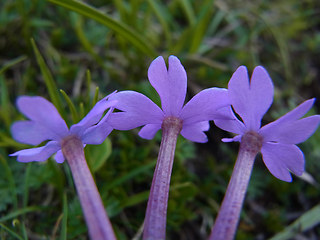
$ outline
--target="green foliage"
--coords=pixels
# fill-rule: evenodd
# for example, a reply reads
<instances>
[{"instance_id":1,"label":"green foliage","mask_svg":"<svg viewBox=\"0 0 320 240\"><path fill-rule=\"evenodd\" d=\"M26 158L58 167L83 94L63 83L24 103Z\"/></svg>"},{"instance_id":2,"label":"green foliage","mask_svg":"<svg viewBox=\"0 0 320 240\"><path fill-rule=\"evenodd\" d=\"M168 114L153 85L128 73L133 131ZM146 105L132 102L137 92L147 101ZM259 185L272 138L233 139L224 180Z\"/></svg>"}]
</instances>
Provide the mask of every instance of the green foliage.
<instances>
[{"instance_id":1,"label":"green foliage","mask_svg":"<svg viewBox=\"0 0 320 240\"><path fill-rule=\"evenodd\" d=\"M70 0L0 1L0 205L0 239L87 239L87 231L82 212L67 164L58 164L52 159L42 163L18 163L7 154L30 146L15 142L10 135L10 124L24 117L15 109L15 99L20 95L41 95L53 102L70 125L80 120L100 98L116 90L130 89L142 92L160 105L160 98L147 81L147 68L155 56L175 54L180 58L188 73L188 99L202 89L215 86L225 87L233 71L240 65L247 65L250 72L259 63L267 68L274 82L275 90L275 100L270 112L263 118L267 122L272 121L306 99L320 95L319 78L320 33L318 28L320 21L317 11L319 5L317 1L234 1L192 0L152 1L118 0L110 1L94 0L87 4L81 1ZM228 134L212 126L208 134L209 142L205 144L194 144L180 137L177 144L169 201L167 235L169 239L207 239L229 180L237 151L238 145L221 143L220 139ZM306 238L320 234L318 214L320 157L320 134L319 129L308 141L300 145L305 154L307 171L313 178L313 184L295 177L292 183L284 183L274 178L268 171L259 156L256 160L236 239L266 239L275 235L274 239L290 238L297 231ZM145 210L161 137L160 131L151 142L137 137L137 129L126 132L114 131L102 145L85 147L86 156L114 228L119 239L129 239L140 236ZM314 113L319 112L319 103L315 102Z\"/></svg>"}]
</instances>

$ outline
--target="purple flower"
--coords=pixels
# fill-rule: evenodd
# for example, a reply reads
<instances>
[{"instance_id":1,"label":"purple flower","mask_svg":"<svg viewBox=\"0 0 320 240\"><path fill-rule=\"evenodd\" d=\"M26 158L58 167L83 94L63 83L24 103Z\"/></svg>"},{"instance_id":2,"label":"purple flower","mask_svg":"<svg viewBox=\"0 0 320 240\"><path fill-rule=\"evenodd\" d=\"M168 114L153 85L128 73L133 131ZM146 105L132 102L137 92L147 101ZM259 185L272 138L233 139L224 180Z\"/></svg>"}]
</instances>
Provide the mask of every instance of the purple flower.
<instances>
[{"instance_id":1,"label":"purple flower","mask_svg":"<svg viewBox=\"0 0 320 240\"><path fill-rule=\"evenodd\" d=\"M320 121L320 115L315 115L300 119L311 109L315 99L309 99L277 120L262 127L261 126L261 120L263 116L269 108L273 100L273 84L267 72L263 67L259 66L254 69L250 82L249 82L247 70L244 66L240 66L235 72L229 82L228 87L228 93L233 109L241 117L242 121L241 123L229 107L229 114L233 115L235 120L215 120L215 124L220 128L238 135L231 139L222 139L226 142L237 141L241 142L245 138L249 147L257 149L261 151L264 163L272 174L279 179L288 182L292 180L290 172L300 176L304 170L304 157L302 151L295 145L304 141L314 133Z\"/></svg>"},{"instance_id":2,"label":"purple flower","mask_svg":"<svg viewBox=\"0 0 320 240\"><path fill-rule=\"evenodd\" d=\"M209 120L226 117L220 113L219 109L230 105L227 97L227 93L226 89L216 88L212 88L201 91L196 95L184 106L187 87L187 76L184 68L177 57L173 56L169 56L169 68L167 69L166 64L162 56L158 56L151 64L148 71L148 77L151 84L159 94L162 105L162 110L153 102L143 94L133 91L126 91L118 92L109 99L118 100L115 107L123 112L112 113L110 117L110 125L114 128L120 130L129 130L140 126L144 126L138 134L143 138L148 139L152 139L156 133L162 126L163 122L167 119L176 119L182 126L181 135L187 139L197 142L206 142L208 137L203 133L209 129Z\"/></svg>"},{"instance_id":3,"label":"purple flower","mask_svg":"<svg viewBox=\"0 0 320 240\"><path fill-rule=\"evenodd\" d=\"M41 97L37 96L22 96L17 99L17 107L24 115L30 119L25 121L18 121L13 124L11 128L12 136L16 141L33 145L37 145L49 139L45 146L34 148L21 150L10 155L11 156L17 156L17 160L21 162L44 161L49 158L52 154L57 153L55 156L55 160L59 163L64 162L64 157L61 150L61 142L70 136L75 136L79 138L83 144L101 144L113 129L108 122L108 118L113 108L101 119L102 115L106 110L114 105L115 101L108 101L107 98L111 95L109 95L98 102L88 114L78 123L71 126L70 131L68 128L64 120L62 119L57 110L52 103Z\"/></svg>"}]
</instances>

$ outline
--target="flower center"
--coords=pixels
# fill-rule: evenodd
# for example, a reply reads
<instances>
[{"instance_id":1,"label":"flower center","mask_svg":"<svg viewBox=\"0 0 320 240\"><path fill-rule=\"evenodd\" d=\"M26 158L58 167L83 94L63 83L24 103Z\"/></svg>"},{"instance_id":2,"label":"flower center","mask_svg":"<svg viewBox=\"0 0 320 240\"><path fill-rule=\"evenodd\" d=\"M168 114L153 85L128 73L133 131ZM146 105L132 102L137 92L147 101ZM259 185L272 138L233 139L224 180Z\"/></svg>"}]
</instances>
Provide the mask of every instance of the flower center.
<instances>
[{"instance_id":1,"label":"flower center","mask_svg":"<svg viewBox=\"0 0 320 240\"><path fill-rule=\"evenodd\" d=\"M263 141L263 137L261 136L256 132L252 131L248 131L242 136L241 140L241 144L244 149L245 150L253 153L257 153L260 152L262 145Z\"/></svg>"},{"instance_id":2,"label":"flower center","mask_svg":"<svg viewBox=\"0 0 320 240\"><path fill-rule=\"evenodd\" d=\"M171 129L175 129L178 135L182 129L183 123L183 122L180 118L169 116L171 117L168 117L164 118L163 122L162 123L162 127L161 125L162 130L166 130L170 128Z\"/></svg>"},{"instance_id":3,"label":"flower center","mask_svg":"<svg viewBox=\"0 0 320 240\"><path fill-rule=\"evenodd\" d=\"M66 150L71 148L71 149L75 147L75 146L79 146L83 147L83 144L81 140L78 136L74 135L71 135L67 136L61 140L61 148L63 152Z\"/></svg>"}]
</instances>

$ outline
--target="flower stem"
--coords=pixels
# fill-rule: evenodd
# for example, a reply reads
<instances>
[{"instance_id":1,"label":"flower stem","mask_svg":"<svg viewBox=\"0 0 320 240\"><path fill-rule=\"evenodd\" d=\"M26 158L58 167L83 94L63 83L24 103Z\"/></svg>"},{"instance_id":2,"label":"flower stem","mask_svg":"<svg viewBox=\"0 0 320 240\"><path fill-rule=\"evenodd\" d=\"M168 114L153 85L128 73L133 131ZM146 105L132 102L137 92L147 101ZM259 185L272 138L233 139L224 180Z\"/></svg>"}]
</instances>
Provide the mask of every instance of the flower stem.
<instances>
[{"instance_id":1,"label":"flower stem","mask_svg":"<svg viewBox=\"0 0 320 240\"><path fill-rule=\"evenodd\" d=\"M116 238L114 233L110 222L105 210L99 193L90 171L87 164L84 154L82 141L77 137L72 136L65 138L62 142L62 151L70 167L83 211L85 218L89 231L90 238L93 240L115 240Z\"/></svg>"},{"instance_id":2,"label":"flower stem","mask_svg":"<svg viewBox=\"0 0 320 240\"><path fill-rule=\"evenodd\" d=\"M166 233L166 223L167 209L170 181L173 163L176 144L178 135L181 130L182 124L181 120L176 118L170 117L164 120L162 126L162 139L161 143L157 162L154 174L151 188L148 202L144 224L144 231L143 238L144 240L157 239L165 239Z\"/></svg>"},{"instance_id":3,"label":"flower stem","mask_svg":"<svg viewBox=\"0 0 320 240\"><path fill-rule=\"evenodd\" d=\"M231 178L227 188L226 193L219 211L218 216L213 227L209 240L230 240L234 238L239 220L240 214L247 189L251 174L255 158L261 146L256 144L251 144L256 141L252 135L248 134L246 135L241 140L239 153L237 158Z\"/></svg>"}]
</instances>

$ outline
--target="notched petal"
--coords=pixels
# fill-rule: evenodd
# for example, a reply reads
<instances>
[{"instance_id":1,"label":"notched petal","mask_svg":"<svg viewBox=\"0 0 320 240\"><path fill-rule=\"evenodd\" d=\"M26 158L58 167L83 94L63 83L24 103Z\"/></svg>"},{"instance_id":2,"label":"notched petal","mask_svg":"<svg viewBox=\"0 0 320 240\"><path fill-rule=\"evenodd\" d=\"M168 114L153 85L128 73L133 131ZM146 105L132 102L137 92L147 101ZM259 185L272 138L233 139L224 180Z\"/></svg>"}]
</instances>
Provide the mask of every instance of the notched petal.
<instances>
[{"instance_id":1,"label":"notched petal","mask_svg":"<svg viewBox=\"0 0 320 240\"><path fill-rule=\"evenodd\" d=\"M52 155L56 152L61 149L60 145L58 142L54 141L50 141L44 146L36 148L27 149L21 150L12 154L9 155L12 156L17 156L17 161L22 162L42 161L44 161L46 160Z\"/></svg>"},{"instance_id":2,"label":"notched petal","mask_svg":"<svg viewBox=\"0 0 320 240\"><path fill-rule=\"evenodd\" d=\"M41 124L46 128L53 132L61 138L68 134L68 128L65 122L61 117L54 105L50 102L44 98L37 96L22 96L17 99L17 106L21 113L22 113L31 120Z\"/></svg>"},{"instance_id":3,"label":"notched petal","mask_svg":"<svg viewBox=\"0 0 320 240\"><path fill-rule=\"evenodd\" d=\"M158 131L159 130L161 129L161 124L148 124L143 127L142 128L139 132L140 133L138 133L140 137L145 139L149 140L153 139L155 135Z\"/></svg>"},{"instance_id":4,"label":"notched petal","mask_svg":"<svg viewBox=\"0 0 320 240\"><path fill-rule=\"evenodd\" d=\"M204 131L208 131L210 126L208 121L201 121L203 122L199 122L188 125L184 125L181 131L181 135L185 138L191 141L195 142L204 143L208 141L208 139Z\"/></svg>"}]
</instances>

